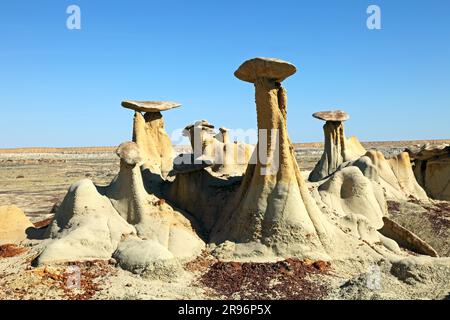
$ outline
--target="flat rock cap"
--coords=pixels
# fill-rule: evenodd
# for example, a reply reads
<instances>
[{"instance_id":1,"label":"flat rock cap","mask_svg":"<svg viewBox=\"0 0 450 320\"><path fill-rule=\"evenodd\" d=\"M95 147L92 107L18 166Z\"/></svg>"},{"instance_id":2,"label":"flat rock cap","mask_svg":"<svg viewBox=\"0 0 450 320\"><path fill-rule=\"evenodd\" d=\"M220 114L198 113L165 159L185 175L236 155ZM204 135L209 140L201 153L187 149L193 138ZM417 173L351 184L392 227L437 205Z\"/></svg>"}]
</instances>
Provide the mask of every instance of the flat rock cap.
<instances>
[{"instance_id":1,"label":"flat rock cap","mask_svg":"<svg viewBox=\"0 0 450 320\"><path fill-rule=\"evenodd\" d=\"M199 128L200 128L203 130L208 130L216 128L206 120L200 120L198 121L197 121L193 124L186 126L184 130L186 130L188 131L194 127Z\"/></svg>"},{"instance_id":2,"label":"flat rock cap","mask_svg":"<svg viewBox=\"0 0 450 320\"><path fill-rule=\"evenodd\" d=\"M292 64L288 62L281 60L273 58L254 58L246 61L238 68L234 74L237 78L243 81L254 83L257 78L267 78L272 79L278 82L282 81L296 72L296 67Z\"/></svg>"},{"instance_id":3,"label":"flat rock cap","mask_svg":"<svg viewBox=\"0 0 450 320\"><path fill-rule=\"evenodd\" d=\"M317 112L313 114L313 117L324 121L345 121L349 119L350 118L348 114L344 111L340 110L337 110L333 111L327 111Z\"/></svg>"},{"instance_id":4,"label":"flat rock cap","mask_svg":"<svg viewBox=\"0 0 450 320\"><path fill-rule=\"evenodd\" d=\"M122 106L125 108L131 109L136 111L147 112L158 112L167 110L179 107L182 105L180 104L175 102L161 101L134 101L128 100L122 102Z\"/></svg>"}]
</instances>

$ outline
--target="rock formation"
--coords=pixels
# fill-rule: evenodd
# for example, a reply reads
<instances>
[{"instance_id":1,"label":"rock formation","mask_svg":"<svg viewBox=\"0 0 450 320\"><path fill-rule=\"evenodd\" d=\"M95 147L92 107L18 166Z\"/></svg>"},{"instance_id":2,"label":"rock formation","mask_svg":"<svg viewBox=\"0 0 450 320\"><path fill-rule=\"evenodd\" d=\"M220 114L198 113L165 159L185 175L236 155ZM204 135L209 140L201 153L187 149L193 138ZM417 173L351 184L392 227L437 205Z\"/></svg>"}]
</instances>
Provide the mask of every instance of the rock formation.
<instances>
[{"instance_id":1,"label":"rock formation","mask_svg":"<svg viewBox=\"0 0 450 320\"><path fill-rule=\"evenodd\" d=\"M388 199L405 200L410 196L425 201L429 199L424 191L417 182L414 176L408 154L404 152L390 159L386 159L380 151L372 150L366 151L359 141L356 137L346 138L344 130L343 122L349 119L348 114L340 110L332 111L317 112L313 114L315 118L326 121L324 128L325 142L323 155L309 176L309 181L314 182L318 182L331 175L335 172L345 167L354 166L358 167L364 174L369 179L381 185Z\"/></svg>"},{"instance_id":2,"label":"rock formation","mask_svg":"<svg viewBox=\"0 0 450 320\"><path fill-rule=\"evenodd\" d=\"M340 110L334 111L315 112L312 116L326 122L323 128L325 140L324 145L324 152L320 160L310 174L309 181L315 182L319 181L335 172L343 162L354 160L363 155L366 151L359 142L355 136L347 140L345 135L343 122L349 119L349 115L345 112Z\"/></svg>"},{"instance_id":3,"label":"rock formation","mask_svg":"<svg viewBox=\"0 0 450 320\"><path fill-rule=\"evenodd\" d=\"M41 264L56 263L70 261L82 261L100 259L109 260L124 236L136 234L135 228L127 223L114 208L111 202L106 196L102 196L97 190L94 184L89 180L86 179L72 185L55 215L54 221L48 230L47 235L48 239L47 244L44 250L37 260L37 264Z\"/></svg>"},{"instance_id":4,"label":"rock formation","mask_svg":"<svg viewBox=\"0 0 450 320\"><path fill-rule=\"evenodd\" d=\"M295 253L302 256L313 255L327 255L324 246L327 241L327 232L322 222L321 213L310 194L300 173L287 132L286 119L287 98L285 89L279 83L296 72L295 66L287 62L275 59L256 58L243 63L235 73L236 78L255 84L258 129L260 134L255 151L258 155L256 164L249 164L239 191L234 199L230 201L228 209L217 226L212 239L218 243L228 240L239 243L259 243L271 248L279 254Z\"/></svg>"},{"instance_id":5,"label":"rock formation","mask_svg":"<svg viewBox=\"0 0 450 320\"><path fill-rule=\"evenodd\" d=\"M211 170L216 173L234 176L239 176L244 173L253 152L254 147L248 144L239 142L230 142L228 130L225 128L220 128L218 134L214 130L214 126L204 119L186 127L184 131L185 135L189 137L195 159L201 157L204 159L210 159L213 163Z\"/></svg>"},{"instance_id":6,"label":"rock formation","mask_svg":"<svg viewBox=\"0 0 450 320\"><path fill-rule=\"evenodd\" d=\"M365 176L375 183L379 184L384 190L386 198L390 200L406 200L411 196L419 200L428 201L427 195L417 182L414 176L408 154L403 152L390 159L386 159L381 151L369 150L364 156L358 159L341 164L340 168L355 166L361 170Z\"/></svg>"},{"instance_id":7,"label":"rock formation","mask_svg":"<svg viewBox=\"0 0 450 320\"><path fill-rule=\"evenodd\" d=\"M178 105L171 103L125 101L122 106L135 110L133 141L121 144L116 152L120 160L120 171L108 186L96 186L89 180L83 180L71 186L48 231L44 250L37 260L37 264L97 259L109 259L112 255L121 267L133 272L161 278L176 274L181 261L192 259L201 253L207 240L211 252L220 259L245 259L266 261L283 257L293 257L326 260L344 258L356 255L375 257L404 254L390 234L422 253L434 255L434 251L411 233L383 220L387 212L386 188L419 194L420 190L411 178L411 167L406 153L390 160L373 151L366 152L355 138L346 140L341 122L348 116L337 112L315 115L326 120L326 149L317 171L322 177L320 181L307 185L300 172L287 131L287 94L280 82L297 72L295 65L276 59L256 58L244 62L234 74L237 78L254 84L255 90L258 131L258 142L251 158L249 146L231 142L224 127L217 134L206 120L187 127L185 132L191 139L193 154L180 154L172 163L172 148L164 127L160 112ZM245 150L246 164L235 163L235 158L228 155L233 148ZM237 164L246 167L244 176L235 173ZM217 152L222 155L223 162L217 161Z\"/></svg>"},{"instance_id":8,"label":"rock formation","mask_svg":"<svg viewBox=\"0 0 450 320\"><path fill-rule=\"evenodd\" d=\"M164 178L171 171L174 155L171 141L164 128L164 121L161 112L175 108L180 107L180 104L173 102L145 101L123 101L121 106L135 111L133 130L133 141L137 143L142 153L144 160L143 166L155 174L161 174ZM144 115L140 114L144 111Z\"/></svg>"},{"instance_id":9,"label":"rock formation","mask_svg":"<svg viewBox=\"0 0 450 320\"><path fill-rule=\"evenodd\" d=\"M428 144L421 147L417 150L407 150L414 164L414 173L417 180L431 198L439 200L443 200L450 201L450 145L446 144L438 145L430 145Z\"/></svg>"},{"instance_id":10,"label":"rock formation","mask_svg":"<svg viewBox=\"0 0 450 320\"><path fill-rule=\"evenodd\" d=\"M419 200L428 201L428 197L426 193L422 187L418 183L414 175L409 154L406 152L402 152L397 155L389 159L389 165L397 180L401 190L409 197L412 196Z\"/></svg>"},{"instance_id":11,"label":"rock formation","mask_svg":"<svg viewBox=\"0 0 450 320\"><path fill-rule=\"evenodd\" d=\"M396 241L396 242L404 247L417 253L434 257L438 257L438 254L434 248L433 248L427 243L415 235L415 234L401 226L389 218L387 217L383 217L383 227L380 231L383 235L388 237Z\"/></svg>"},{"instance_id":12,"label":"rock formation","mask_svg":"<svg viewBox=\"0 0 450 320\"><path fill-rule=\"evenodd\" d=\"M15 244L25 240L27 236L26 232L28 228L32 228L34 226L31 222L26 216L24 212L19 208L15 206L0 206L0 245L11 244Z\"/></svg>"},{"instance_id":13,"label":"rock formation","mask_svg":"<svg viewBox=\"0 0 450 320\"><path fill-rule=\"evenodd\" d=\"M117 154L120 158L120 172L108 187L97 187L89 180L84 180L72 186L57 212L53 223L47 235L50 239L46 248L39 258L37 263L42 264L54 262L95 259L108 259L114 254L117 259L132 271L145 271L151 265L143 265L144 261L151 264L160 262L156 261L149 261L150 257L164 259L168 257L184 259L195 257L204 248L204 243L192 229L190 221L181 213L154 195L146 192L143 182L140 165L143 160L139 147L133 142L127 142L120 145L117 150ZM160 252L149 256L138 257L134 255L149 252ZM133 260L137 264L132 266Z\"/></svg>"}]
</instances>

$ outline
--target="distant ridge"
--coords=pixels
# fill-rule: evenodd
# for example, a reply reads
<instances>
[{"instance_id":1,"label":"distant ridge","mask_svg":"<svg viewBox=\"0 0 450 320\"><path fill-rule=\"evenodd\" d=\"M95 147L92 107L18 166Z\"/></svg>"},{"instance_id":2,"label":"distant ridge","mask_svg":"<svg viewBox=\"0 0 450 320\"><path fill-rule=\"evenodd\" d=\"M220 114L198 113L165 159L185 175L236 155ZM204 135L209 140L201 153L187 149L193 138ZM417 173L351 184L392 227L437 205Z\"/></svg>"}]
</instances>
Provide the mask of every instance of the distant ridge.
<instances>
[{"instance_id":1,"label":"distant ridge","mask_svg":"<svg viewBox=\"0 0 450 320\"><path fill-rule=\"evenodd\" d=\"M117 146L105 146L103 147L62 147L60 148L44 147L9 148L0 149L0 153L6 154L19 153L60 153L67 154L90 153L107 153L114 152ZM416 140L394 141L378 141L362 142L363 146L367 148L374 148L380 146L402 147L418 145L422 145L427 143L434 144L441 144L446 143L450 144L450 139L438 139L434 140ZM323 148L323 142L310 142L308 143L294 143L294 148ZM190 146L184 145L176 145L173 147L177 150L185 150L190 148Z\"/></svg>"}]
</instances>

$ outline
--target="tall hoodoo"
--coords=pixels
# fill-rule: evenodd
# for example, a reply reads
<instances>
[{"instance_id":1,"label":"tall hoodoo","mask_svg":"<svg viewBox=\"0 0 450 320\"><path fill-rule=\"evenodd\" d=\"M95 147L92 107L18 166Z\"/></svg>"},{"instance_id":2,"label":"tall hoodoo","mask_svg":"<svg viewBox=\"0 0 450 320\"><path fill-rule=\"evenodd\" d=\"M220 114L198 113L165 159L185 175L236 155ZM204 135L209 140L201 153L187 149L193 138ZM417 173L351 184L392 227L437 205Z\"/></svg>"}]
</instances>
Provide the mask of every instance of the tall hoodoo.
<instances>
[{"instance_id":1,"label":"tall hoodoo","mask_svg":"<svg viewBox=\"0 0 450 320\"><path fill-rule=\"evenodd\" d=\"M365 154L365 150L355 138L347 140L345 136L344 126L343 122L349 119L349 115L345 112L340 110L330 111L317 112L313 114L313 117L327 122L323 126L325 140L324 151L321 158L309 176L309 181L316 182L321 180L329 176L337 170L342 163L353 160Z\"/></svg>"},{"instance_id":2,"label":"tall hoodoo","mask_svg":"<svg viewBox=\"0 0 450 320\"><path fill-rule=\"evenodd\" d=\"M282 81L296 72L296 67L290 63L276 59L256 58L242 64L234 75L241 80L254 83L256 94L257 120L259 132L258 142L254 154L254 163L250 163L239 191L226 212L222 221L216 225L216 229L212 236L212 240L216 242L230 240L240 244L260 243L272 249L277 254L295 254L299 256L312 256L317 257L326 255L324 247L327 238L325 229L320 218L321 213L310 194L300 173L287 132L286 119L286 107L287 103L286 90L280 85Z\"/></svg>"},{"instance_id":3,"label":"tall hoodoo","mask_svg":"<svg viewBox=\"0 0 450 320\"><path fill-rule=\"evenodd\" d=\"M153 174L161 174L164 178L171 171L174 154L171 141L164 128L164 121L161 112L182 106L175 102L147 101L123 101L121 106L135 111L133 130L133 140L139 147L144 159L143 167L150 170ZM143 116L141 112L145 112Z\"/></svg>"},{"instance_id":4,"label":"tall hoodoo","mask_svg":"<svg viewBox=\"0 0 450 320\"><path fill-rule=\"evenodd\" d=\"M237 142L230 142L228 129L224 128L219 128L219 133L214 132L214 126L205 120L202 120L188 126L184 130L184 135L189 137L195 159L204 158L211 159L213 162L212 171L221 175L241 176L245 171L253 151L253 146L245 143Z\"/></svg>"}]
</instances>

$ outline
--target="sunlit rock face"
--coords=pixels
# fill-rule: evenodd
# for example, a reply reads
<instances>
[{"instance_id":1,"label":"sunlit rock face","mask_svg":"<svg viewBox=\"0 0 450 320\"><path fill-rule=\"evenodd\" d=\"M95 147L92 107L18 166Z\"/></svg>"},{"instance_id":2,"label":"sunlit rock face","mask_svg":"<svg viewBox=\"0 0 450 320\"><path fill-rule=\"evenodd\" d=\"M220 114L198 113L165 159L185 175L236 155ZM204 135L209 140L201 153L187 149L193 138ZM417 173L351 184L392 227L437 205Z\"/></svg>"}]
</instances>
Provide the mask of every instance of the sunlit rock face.
<instances>
[{"instance_id":1,"label":"sunlit rock face","mask_svg":"<svg viewBox=\"0 0 450 320\"><path fill-rule=\"evenodd\" d=\"M407 150L409 153L414 165L414 173L419 183L425 190L430 197L434 199L450 201L450 145L446 144L439 145L425 145L417 149Z\"/></svg>"},{"instance_id":2,"label":"sunlit rock face","mask_svg":"<svg viewBox=\"0 0 450 320\"><path fill-rule=\"evenodd\" d=\"M403 154L391 159L385 159L381 153L365 150L356 138L345 139L342 122L349 117L341 111L316 115L325 121L325 154L316 167L317 179L308 185L301 174L287 130L287 92L280 82L297 72L293 64L278 59L256 58L244 62L234 74L240 79L253 84L255 89L256 115L259 133L257 147L231 142L226 127L214 132L214 126L203 120L185 128L185 132L191 140L193 153L175 155L160 112L178 107L177 103L148 101L124 101L122 105L135 111L133 141L122 143L116 150L120 165L118 174L108 186L96 186L91 180L83 180L71 186L46 234L47 239L42 254L35 260L38 264L115 258L122 268L144 275L178 275L181 271L179 263L193 259L206 249L220 259L231 260L270 261L290 257L318 260L342 259L357 256L366 259L376 259L403 254L396 242L386 235L390 232L401 241L405 237L422 246L424 252L434 252L411 234L392 224L386 225L384 218L387 212L386 196L427 198L414 180L408 154ZM245 161L237 164L232 154L237 149L243 151ZM222 162L217 162L216 151L222 154ZM201 145L197 150L195 140Z\"/></svg>"}]
</instances>

